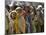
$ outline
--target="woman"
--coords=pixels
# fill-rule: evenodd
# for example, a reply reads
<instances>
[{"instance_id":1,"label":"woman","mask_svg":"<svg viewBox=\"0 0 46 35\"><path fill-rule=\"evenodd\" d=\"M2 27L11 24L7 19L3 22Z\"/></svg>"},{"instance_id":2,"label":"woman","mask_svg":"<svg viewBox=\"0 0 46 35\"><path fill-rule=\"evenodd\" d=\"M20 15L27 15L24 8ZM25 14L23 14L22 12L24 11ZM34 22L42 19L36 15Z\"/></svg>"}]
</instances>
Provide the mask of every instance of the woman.
<instances>
[{"instance_id":1,"label":"woman","mask_svg":"<svg viewBox=\"0 0 46 35\"><path fill-rule=\"evenodd\" d=\"M22 16L23 9L21 7L17 7L16 10L17 15L16 16L16 20L14 21L15 27L16 34L17 33L25 33L25 21L24 16Z\"/></svg>"}]
</instances>

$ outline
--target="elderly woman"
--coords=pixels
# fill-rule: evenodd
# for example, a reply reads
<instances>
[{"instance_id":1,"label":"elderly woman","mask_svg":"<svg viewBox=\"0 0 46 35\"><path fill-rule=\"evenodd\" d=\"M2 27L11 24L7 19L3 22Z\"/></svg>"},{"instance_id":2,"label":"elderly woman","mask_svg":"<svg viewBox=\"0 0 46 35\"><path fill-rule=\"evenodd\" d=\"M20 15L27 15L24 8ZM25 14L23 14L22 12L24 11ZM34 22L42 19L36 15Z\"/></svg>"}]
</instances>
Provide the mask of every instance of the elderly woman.
<instances>
[{"instance_id":1,"label":"elderly woman","mask_svg":"<svg viewBox=\"0 0 46 35\"><path fill-rule=\"evenodd\" d=\"M37 10L36 14L37 12L38 21L40 22L39 27L40 25L39 29L40 27L40 33L42 31L43 33L44 29L44 12L42 10L42 5L38 5Z\"/></svg>"},{"instance_id":2,"label":"elderly woman","mask_svg":"<svg viewBox=\"0 0 46 35\"><path fill-rule=\"evenodd\" d=\"M36 14L36 10L35 10L34 6L30 6L30 12L31 18L32 30L33 33L37 31L36 30L34 23L35 25L34 21L34 18Z\"/></svg>"},{"instance_id":3,"label":"elderly woman","mask_svg":"<svg viewBox=\"0 0 46 35\"><path fill-rule=\"evenodd\" d=\"M16 20L14 22L15 28L15 32L18 33L25 33L25 20L23 14L22 16L23 12L22 14L23 10L21 7L17 7L16 10L17 15L16 16Z\"/></svg>"},{"instance_id":4,"label":"elderly woman","mask_svg":"<svg viewBox=\"0 0 46 35\"><path fill-rule=\"evenodd\" d=\"M25 18L26 22L26 33L28 33L32 32L32 27L31 20L30 9L30 5L27 5L26 3L25 10L26 14Z\"/></svg>"},{"instance_id":5,"label":"elderly woman","mask_svg":"<svg viewBox=\"0 0 46 35\"><path fill-rule=\"evenodd\" d=\"M10 22L9 23L9 33L14 33L14 21L16 18L16 13L17 12L13 11L11 13L10 11L9 18Z\"/></svg>"}]
</instances>

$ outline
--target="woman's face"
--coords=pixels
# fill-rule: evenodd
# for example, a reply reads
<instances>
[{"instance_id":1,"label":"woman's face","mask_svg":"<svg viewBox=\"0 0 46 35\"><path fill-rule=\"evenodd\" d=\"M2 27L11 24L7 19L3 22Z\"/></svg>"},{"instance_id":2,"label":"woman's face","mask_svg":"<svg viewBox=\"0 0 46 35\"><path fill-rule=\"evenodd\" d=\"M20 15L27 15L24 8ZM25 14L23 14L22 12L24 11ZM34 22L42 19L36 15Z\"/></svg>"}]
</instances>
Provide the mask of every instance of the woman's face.
<instances>
[{"instance_id":1,"label":"woman's face","mask_svg":"<svg viewBox=\"0 0 46 35\"><path fill-rule=\"evenodd\" d=\"M40 11L38 11L36 12L38 16L40 15Z\"/></svg>"},{"instance_id":2,"label":"woman's face","mask_svg":"<svg viewBox=\"0 0 46 35\"><path fill-rule=\"evenodd\" d=\"M11 13L11 18L14 19L16 18L16 13L14 12Z\"/></svg>"},{"instance_id":3,"label":"woman's face","mask_svg":"<svg viewBox=\"0 0 46 35\"><path fill-rule=\"evenodd\" d=\"M20 15L22 11L23 10L18 10L17 13L18 14Z\"/></svg>"},{"instance_id":4,"label":"woman's face","mask_svg":"<svg viewBox=\"0 0 46 35\"><path fill-rule=\"evenodd\" d=\"M29 8L30 7L25 7L25 11L28 12Z\"/></svg>"}]
</instances>

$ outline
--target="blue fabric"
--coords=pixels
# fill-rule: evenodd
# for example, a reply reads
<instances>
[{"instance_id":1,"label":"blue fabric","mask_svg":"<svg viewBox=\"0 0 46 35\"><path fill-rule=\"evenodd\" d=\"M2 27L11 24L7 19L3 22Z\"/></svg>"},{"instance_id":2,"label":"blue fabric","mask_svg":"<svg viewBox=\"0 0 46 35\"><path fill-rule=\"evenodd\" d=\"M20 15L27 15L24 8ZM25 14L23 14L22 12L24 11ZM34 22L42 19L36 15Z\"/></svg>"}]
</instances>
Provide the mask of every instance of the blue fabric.
<instances>
[{"instance_id":1,"label":"blue fabric","mask_svg":"<svg viewBox=\"0 0 46 35\"><path fill-rule=\"evenodd\" d=\"M27 31L29 34L31 31L31 24L30 26L31 22L31 16L29 15L25 17L27 18L26 19Z\"/></svg>"}]
</instances>

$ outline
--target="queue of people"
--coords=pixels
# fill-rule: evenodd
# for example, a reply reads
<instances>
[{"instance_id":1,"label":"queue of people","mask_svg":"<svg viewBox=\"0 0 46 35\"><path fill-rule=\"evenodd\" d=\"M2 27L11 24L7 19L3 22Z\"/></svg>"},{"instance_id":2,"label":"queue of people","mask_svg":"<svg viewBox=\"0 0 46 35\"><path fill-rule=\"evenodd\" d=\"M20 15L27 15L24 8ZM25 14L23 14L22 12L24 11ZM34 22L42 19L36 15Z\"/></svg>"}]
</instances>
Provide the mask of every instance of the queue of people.
<instances>
[{"instance_id":1,"label":"queue of people","mask_svg":"<svg viewBox=\"0 0 46 35\"><path fill-rule=\"evenodd\" d=\"M6 27L5 25L6 30L5 28L6 33L11 33L11 34L15 33L16 34L27 33L31 33L44 32L44 10L43 12L44 8L43 9L42 5L38 5L35 9L35 6L27 4L25 5L15 5L11 6L7 5L5 7L5 23Z\"/></svg>"}]
</instances>

